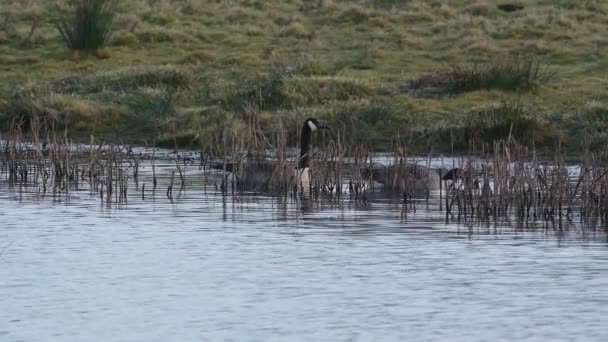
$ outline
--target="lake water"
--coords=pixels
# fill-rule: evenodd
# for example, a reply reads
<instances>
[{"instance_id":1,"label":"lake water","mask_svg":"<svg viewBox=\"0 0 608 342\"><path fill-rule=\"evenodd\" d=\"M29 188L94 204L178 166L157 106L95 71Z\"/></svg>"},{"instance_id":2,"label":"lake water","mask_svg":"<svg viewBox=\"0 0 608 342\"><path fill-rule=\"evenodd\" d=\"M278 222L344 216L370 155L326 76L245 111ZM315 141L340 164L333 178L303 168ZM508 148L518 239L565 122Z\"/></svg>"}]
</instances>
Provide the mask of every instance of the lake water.
<instances>
[{"instance_id":1,"label":"lake water","mask_svg":"<svg viewBox=\"0 0 608 342\"><path fill-rule=\"evenodd\" d=\"M378 193L366 204L344 198L340 201L313 201L265 196L224 197L192 171L187 188L170 200L165 196L166 176L153 197L149 189L143 201L138 191L131 190L127 204L106 204L86 189L59 196L40 198L36 189L11 189L0 179L0 341L473 341L608 341L608 243L604 232L572 226L562 232L541 226L523 228L504 222L468 226L446 221L437 200L421 201L414 210L404 212L398 200ZM142 182L150 189L149 171L143 170Z\"/></svg>"}]
</instances>

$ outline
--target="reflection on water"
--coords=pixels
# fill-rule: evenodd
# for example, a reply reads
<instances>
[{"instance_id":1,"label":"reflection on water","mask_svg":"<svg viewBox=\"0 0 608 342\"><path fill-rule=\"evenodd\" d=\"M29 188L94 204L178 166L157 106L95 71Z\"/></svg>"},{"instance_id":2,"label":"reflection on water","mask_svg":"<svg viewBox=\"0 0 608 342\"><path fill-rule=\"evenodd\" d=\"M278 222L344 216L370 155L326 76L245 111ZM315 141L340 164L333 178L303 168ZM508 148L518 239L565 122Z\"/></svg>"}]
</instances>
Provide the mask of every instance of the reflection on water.
<instances>
[{"instance_id":1,"label":"reflection on water","mask_svg":"<svg viewBox=\"0 0 608 342\"><path fill-rule=\"evenodd\" d=\"M608 340L608 331L602 318L608 315L608 252L605 232L570 226L521 225L516 222L447 222L437 200L419 201L413 210L404 211L399 199L377 193L366 203L349 200L316 200L248 194L224 197L215 190L214 182L190 171L187 188L175 191L171 202L165 194L167 177L159 180L159 189L152 194L150 177L143 171L138 189L130 189L127 204L104 203L87 189L41 199L36 188L9 189L0 180L0 299L0 341L163 341L240 340L263 341L415 340L419 341ZM145 200L141 200L141 185L146 184Z\"/></svg>"}]
</instances>

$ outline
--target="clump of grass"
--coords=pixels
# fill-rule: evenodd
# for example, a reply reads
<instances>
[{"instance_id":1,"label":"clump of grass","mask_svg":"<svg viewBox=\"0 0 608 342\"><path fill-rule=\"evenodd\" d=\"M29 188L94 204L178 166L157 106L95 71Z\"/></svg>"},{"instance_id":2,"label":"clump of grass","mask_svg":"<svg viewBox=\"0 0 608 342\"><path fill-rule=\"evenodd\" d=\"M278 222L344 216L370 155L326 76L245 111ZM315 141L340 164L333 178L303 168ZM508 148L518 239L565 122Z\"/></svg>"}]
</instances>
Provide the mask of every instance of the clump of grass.
<instances>
[{"instance_id":1,"label":"clump of grass","mask_svg":"<svg viewBox=\"0 0 608 342\"><path fill-rule=\"evenodd\" d=\"M110 137L124 139L125 135L129 141L141 141L145 139L151 139L170 128L175 132L175 124L171 119L177 111L175 104L191 96L190 87L195 82L192 70L187 71L183 68L166 67L129 68L83 76L78 74L42 85L28 85L14 90L9 88L0 90L0 119L7 127L17 124L27 131L33 118L42 118L60 127L67 127L78 138L94 132L97 136ZM192 127L186 123L182 127ZM0 125L0 130L7 128Z\"/></svg>"},{"instance_id":2,"label":"clump of grass","mask_svg":"<svg viewBox=\"0 0 608 342\"><path fill-rule=\"evenodd\" d=\"M503 141L507 143L515 143L530 146L534 145L539 148L551 146L551 142L556 141L560 134L552 125L547 124L547 120L533 109L525 106L520 103L504 101L496 103L474 107L460 113L438 114L432 115L424 126L424 135L432 142L434 150L449 151L460 153L477 153L484 145L487 152L492 149L495 141Z\"/></svg>"},{"instance_id":3,"label":"clump of grass","mask_svg":"<svg viewBox=\"0 0 608 342\"><path fill-rule=\"evenodd\" d=\"M371 93L366 87L354 81L327 76L335 72L334 67L308 55L299 55L286 63L275 66L269 73L242 83L240 87L224 96L223 103L225 109L238 111L252 104L262 110L273 109L305 103L319 103L330 99L335 95L342 99L360 96Z\"/></svg>"},{"instance_id":4,"label":"clump of grass","mask_svg":"<svg viewBox=\"0 0 608 342\"><path fill-rule=\"evenodd\" d=\"M164 89L158 89L144 88L132 93L124 93L113 101L128 109L128 115L126 119L129 130L141 136L153 136L160 131L166 131L167 121L176 111L175 104L175 97L173 93Z\"/></svg>"},{"instance_id":5,"label":"clump of grass","mask_svg":"<svg viewBox=\"0 0 608 342\"><path fill-rule=\"evenodd\" d=\"M67 47L72 50L93 51L103 48L107 45L116 13L113 0L76 0L69 14L62 18L56 23L56 27Z\"/></svg>"},{"instance_id":6,"label":"clump of grass","mask_svg":"<svg viewBox=\"0 0 608 342\"><path fill-rule=\"evenodd\" d=\"M43 109L39 102L40 93L31 89L23 87L19 87L15 88L5 88L1 90L0 103L0 129L7 130L13 122L17 122L23 128L27 129L30 121L34 115L43 110Z\"/></svg>"},{"instance_id":7,"label":"clump of grass","mask_svg":"<svg viewBox=\"0 0 608 342\"><path fill-rule=\"evenodd\" d=\"M113 46L130 46L134 45L138 43L138 39L136 35L129 31L125 30L120 30L113 33L111 37L110 44Z\"/></svg>"},{"instance_id":8,"label":"clump of grass","mask_svg":"<svg viewBox=\"0 0 608 342\"><path fill-rule=\"evenodd\" d=\"M225 17L228 22L233 23L241 23L249 21L255 21L257 18L257 13L256 11L246 7L235 6L230 8L227 12Z\"/></svg>"},{"instance_id":9,"label":"clump of grass","mask_svg":"<svg viewBox=\"0 0 608 342\"><path fill-rule=\"evenodd\" d=\"M35 57L23 56L19 55L17 56L0 54L0 65L22 65L35 64L40 62L40 59Z\"/></svg>"},{"instance_id":10,"label":"clump of grass","mask_svg":"<svg viewBox=\"0 0 608 342\"><path fill-rule=\"evenodd\" d=\"M157 87L161 86L173 89L186 89L191 85L192 79L192 74L183 69L170 66L157 66L149 68L126 68L94 74L86 76L75 75L66 77L53 82L50 85L53 90L62 93L76 93L83 94L99 92L103 90L108 91L126 91L136 89L142 87Z\"/></svg>"},{"instance_id":11,"label":"clump of grass","mask_svg":"<svg viewBox=\"0 0 608 342\"><path fill-rule=\"evenodd\" d=\"M295 59L285 64L279 65L273 68L271 72L259 78L244 82L244 85L225 97L223 103L227 110L240 110L252 104L260 109L271 109L280 107L290 103L283 89L286 82L290 77L300 73L300 70L305 70L307 63L302 59Z\"/></svg>"},{"instance_id":12,"label":"clump of grass","mask_svg":"<svg viewBox=\"0 0 608 342\"><path fill-rule=\"evenodd\" d=\"M214 55L205 51L196 51L185 56L178 61L179 64L195 64L208 63L212 62L217 58Z\"/></svg>"},{"instance_id":13,"label":"clump of grass","mask_svg":"<svg viewBox=\"0 0 608 342\"><path fill-rule=\"evenodd\" d=\"M473 91L484 90L526 91L550 80L555 74L545 65L533 59L514 58L508 59L495 60L488 63L479 63L463 65L453 65L447 68L424 74L417 79L406 81L401 87L402 92L425 97L436 97L460 94Z\"/></svg>"},{"instance_id":14,"label":"clump of grass","mask_svg":"<svg viewBox=\"0 0 608 342\"><path fill-rule=\"evenodd\" d=\"M133 14L128 14L124 15L120 15L117 19L116 17L116 23L117 27L119 27L123 30L133 33L135 32L136 28L140 25L141 21L139 17L137 15Z\"/></svg>"},{"instance_id":15,"label":"clump of grass","mask_svg":"<svg viewBox=\"0 0 608 342\"><path fill-rule=\"evenodd\" d=\"M350 144L368 144L375 149L383 149L390 141L396 131L404 133L413 129L413 125L401 125L402 121L406 120L410 117L408 109L400 103L394 102L371 101L367 100L353 100L329 106L330 113L328 115L331 119L332 125L336 126L336 130L341 131Z\"/></svg>"},{"instance_id":16,"label":"clump of grass","mask_svg":"<svg viewBox=\"0 0 608 342\"><path fill-rule=\"evenodd\" d=\"M291 74L288 70L283 69L276 70L265 76L257 80L249 81L242 87L233 93L228 95L224 100L224 105L227 109L239 111L250 105L255 105L262 109L268 109L281 106L285 102L284 97L281 91L285 78Z\"/></svg>"},{"instance_id":17,"label":"clump of grass","mask_svg":"<svg viewBox=\"0 0 608 342\"><path fill-rule=\"evenodd\" d=\"M147 30L138 33L137 37L140 41L148 43L174 43L189 44L198 42L200 40L196 37L188 34L187 33L175 30L163 28L155 28Z\"/></svg>"},{"instance_id":18,"label":"clump of grass","mask_svg":"<svg viewBox=\"0 0 608 342\"><path fill-rule=\"evenodd\" d=\"M308 76L326 76L334 74L336 70L335 66L324 61L319 59L315 59L311 57L307 56L303 56L299 62L298 73L299 75Z\"/></svg>"},{"instance_id":19,"label":"clump of grass","mask_svg":"<svg viewBox=\"0 0 608 342\"><path fill-rule=\"evenodd\" d=\"M27 132L30 128L30 124L34 118L43 119L57 127L70 126L70 132L75 134L82 133L91 133L92 122L99 123L115 130L124 112L121 107L114 104L106 104L73 95L55 93L41 87L26 86L13 90L3 90L1 95L7 99L0 102L0 120L3 124L0 129L5 129L14 123Z\"/></svg>"},{"instance_id":20,"label":"clump of grass","mask_svg":"<svg viewBox=\"0 0 608 342\"><path fill-rule=\"evenodd\" d=\"M599 130L608 128L608 104L603 101L597 100L591 100L586 102L580 111L579 115L582 120L583 118L585 123Z\"/></svg>"},{"instance_id":21,"label":"clump of grass","mask_svg":"<svg viewBox=\"0 0 608 342\"><path fill-rule=\"evenodd\" d=\"M169 148L173 148L177 147L180 148L195 147L196 143L198 143L198 132L193 130L186 130L184 131L180 131L175 133L171 132L164 132L155 140L157 145L161 147Z\"/></svg>"},{"instance_id":22,"label":"clump of grass","mask_svg":"<svg viewBox=\"0 0 608 342\"><path fill-rule=\"evenodd\" d=\"M356 24L360 24L365 22L370 19L370 14L368 10L362 7L355 5L350 6L338 14L336 19L341 22L346 23L346 22Z\"/></svg>"},{"instance_id":23,"label":"clump of grass","mask_svg":"<svg viewBox=\"0 0 608 342\"><path fill-rule=\"evenodd\" d=\"M293 22L283 29L279 34L279 36L284 37L292 37L300 39L312 39L313 33L306 27L301 23L297 22Z\"/></svg>"},{"instance_id":24,"label":"clump of grass","mask_svg":"<svg viewBox=\"0 0 608 342\"><path fill-rule=\"evenodd\" d=\"M380 9L384 9L389 10L402 7L405 5L407 5L409 1L397 0L368 0L364 2L369 6Z\"/></svg>"},{"instance_id":25,"label":"clump of grass","mask_svg":"<svg viewBox=\"0 0 608 342\"><path fill-rule=\"evenodd\" d=\"M605 146L608 141L608 104L602 101L596 100L592 100L587 102L579 109L577 113L569 119L565 127L570 127L571 131L571 136L575 139L575 143L582 144L587 144L590 149L597 149Z\"/></svg>"},{"instance_id":26,"label":"clump of grass","mask_svg":"<svg viewBox=\"0 0 608 342\"><path fill-rule=\"evenodd\" d=\"M400 108L394 104L374 102L362 102L359 106L350 109L350 113L356 120L361 122L370 127L373 127L391 120L398 113Z\"/></svg>"},{"instance_id":27,"label":"clump of grass","mask_svg":"<svg viewBox=\"0 0 608 342\"><path fill-rule=\"evenodd\" d=\"M5 44L9 42L10 41L9 36L5 31L0 31L0 44Z\"/></svg>"},{"instance_id":28,"label":"clump of grass","mask_svg":"<svg viewBox=\"0 0 608 342\"><path fill-rule=\"evenodd\" d=\"M529 109L518 103L501 102L501 103L471 109L463 115L462 120L465 132L465 141L472 142L486 143L490 144L494 141L501 140L523 144L531 144L542 139L543 135L542 125Z\"/></svg>"},{"instance_id":29,"label":"clump of grass","mask_svg":"<svg viewBox=\"0 0 608 342\"><path fill-rule=\"evenodd\" d=\"M492 6L491 2L479 1L475 1L471 2L463 8L464 12L473 16L489 16L496 13L496 7Z\"/></svg>"},{"instance_id":30,"label":"clump of grass","mask_svg":"<svg viewBox=\"0 0 608 342\"><path fill-rule=\"evenodd\" d=\"M301 105L304 104L320 104L338 100L339 101L354 99L365 98L373 94L373 90L369 87L360 81L353 79L336 76L316 76L314 77L293 77L286 80L282 89L282 93L290 103Z\"/></svg>"}]
</instances>

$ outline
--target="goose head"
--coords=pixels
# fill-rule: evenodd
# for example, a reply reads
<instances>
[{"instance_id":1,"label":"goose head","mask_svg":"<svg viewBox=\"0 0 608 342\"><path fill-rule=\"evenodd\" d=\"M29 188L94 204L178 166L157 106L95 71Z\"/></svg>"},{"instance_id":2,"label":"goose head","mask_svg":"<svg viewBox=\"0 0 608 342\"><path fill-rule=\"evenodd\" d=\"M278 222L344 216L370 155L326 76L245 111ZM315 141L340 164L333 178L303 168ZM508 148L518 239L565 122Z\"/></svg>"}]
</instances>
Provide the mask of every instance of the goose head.
<instances>
[{"instance_id":1,"label":"goose head","mask_svg":"<svg viewBox=\"0 0 608 342\"><path fill-rule=\"evenodd\" d=\"M325 129L329 130L330 128L319 121L318 119L312 117L307 119L306 119L303 126L303 131L308 129L312 132L313 132L319 129Z\"/></svg>"}]
</instances>

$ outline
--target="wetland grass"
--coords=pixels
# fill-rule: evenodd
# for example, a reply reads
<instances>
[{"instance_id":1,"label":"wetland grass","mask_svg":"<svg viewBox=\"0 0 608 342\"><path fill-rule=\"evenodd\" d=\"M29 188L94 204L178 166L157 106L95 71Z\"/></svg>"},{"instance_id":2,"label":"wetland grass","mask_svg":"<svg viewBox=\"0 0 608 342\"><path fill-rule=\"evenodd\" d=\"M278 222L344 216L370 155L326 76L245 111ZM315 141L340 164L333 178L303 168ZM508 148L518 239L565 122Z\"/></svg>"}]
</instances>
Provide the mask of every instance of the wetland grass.
<instances>
[{"instance_id":1,"label":"wetland grass","mask_svg":"<svg viewBox=\"0 0 608 342\"><path fill-rule=\"evenodd\" d=\"M462 220L499 218L508 219L514 217L519 222L572 222L575 211L580 219L588 222L591 218L605 222L607 217L605 208L607 195L604 177L606 168L605 159L598 158L603 152L598 154L585 151L584 160L580 165L569 165L564 162L563 157L558 147L553 159L541 161L533 149L519 144L502 141L496 141L491 153L487 153L482 159L471 160L465 163L460 181L446 191L446 220Z\"/></svg>"},{"instance_id":2,"label":"wetland grass","mask_svg":"<svg viewBox=\"0 0 608 342\"><path fill-rule=\"evenodd\" d=\"M459 172L453 183L443 182L439 198L447 220L470 222L504 219L525 223L536 222L571 222L576 217L586 224L594 223L594 228L608 222L608 151L585 151L580 165L567 165L557 145L553 159L540 160L534 148L511 141L502 140L480 146L483 155L469 159L461 158ZM96 144L93 135L89 146L75 145L66 136L51 129L41 130L46 124L32 120L32 142L26 142L19 125L8 135L4 136L0 165L0 176L13 189L31 188L43 198L50 190L53 196L62 196L87 187L108 205L128 203L130 183L138 183L141 159L127 148L118 145ZM282 122L277 122L273 135L267 137L260 132L229 124L221 133L226 144L214 154L210 153L199 165L204 174L214 173L204 166L214 160L221 161L225 167L221 172L220 179L225 182L228 173L240 175L261 170L243 168L261 165L270 165L271 178L264 189L255 189L255 192L267 191L277 195L300 195L293 188L292 177L296 159L289 152L286 141L289 133ZM360 171L374 167L369 148L364 145L347 146L343 142L343 131L318 139L310 168L314 171L309 193L312 200L333 199L338 203L346 195L358 202L366 203L372 190L369 184L370 174ZM414 179L405 166L413 162L405 147L396 142L395 150L388 166L396 171L387 175L386 188L402 194L404 212L415 211L420 199L428 201L431 195L427 192L422 195L416 191ZM176 183L180 184L179 195L186 186L189 176L186 171L189 163L185 157L176 157L165 197L174 201ZM223 185L222 191L236 200L252 188L237 181ZM264 164L249 163L256 156L265 156ZM151 156L153 179L156 179L155 156ZM420 167L429 168L429 163L417 158ZM145 200L145 184L141 185L141 199ZM448 170L438 170L438 177Z\"/></svg>"},{"instance_id":3,"label":"wetland grass","mask_svg":"<svg viewBox=\"0 0 608 342\"><path fill-rule=\"evenodd\" d=\"M3 144L0 172L10 188L34 187L39 196L45 197L50 189L53 196L67 195L72 191L82 190L87 182L91 193L98 193L101 199L108 202L125 203L128 197L129 182L134 171L135 160L123 147L114 145L76 145L64 135L53 130L46 130L44 139L40 138L41 128L47 124L38 125L38 118L32 120L31 141L24 141L21 128L18 124L10 135L5 137ZM95 138L91 136L91 144Z\"/></svg>"},{"instance_id":4,"label":"wetland grass","mask_svg":"<svg viewBox=\"0 0 608 342\"><path fill-rule=\"evenodd\" d=\"M433 3L421 0L401 1L320 1L272 1L267 4L245 0L223 1L116 1L114 10L99 5L113 2L101 0L18 1L0 0L0 63L4 76L0 83L0 126L7 133L5 121L15 116L28 116L34 109L55 118L59 124L69 120L70 137L82 142L93 131L98 138L113 141L118 137L130 137L128 143L144 145L153 140L165 146L204 147L196 128L219 116L227 120L240 119L245 108L255 106L263 119L259 122L269 137L276 116L288 116L284 122L289 132L292 119L304 110L326 120L351 115L356 122L365 122L363 130L378 141L365 141L375 150L388 147L397 126L402 133L411 128L412 137L425 130L457 128L463 108L484 107L501 100L534 104L541 123L559 123L550 138L573 137L587 127L570 128L583 121L571 117L589 99L603 100L604 78L606 67L603 57L606 3L564 5L537 0L527 2L524 10L506 14L488 0ZM65 47L94 49L98 44L110 58L65 58ZM116 31L109 34L113 11L117 13ZM30 97L15 94L16 85L23 85ZM559 113L563 120L553 120L554 109L567 107ZM439 132L431 136L438 141L449 136ZM413 82L399 92L399 87L407 78ZM420 144L416 140L407 146L411 152ZM82 23L96 23L90 32ZM575 151L581 139L572 138ZM293 145L293 134L288 134L288 144ZM415 152L426 153L429 149L424 146ZM77 10L85 4L92 10ZM444 147L449 147L449 139L443 139ZM598 131L598 144L604 139ZM359 102L359 111L351 104Z\"/></svg>"},{"instance_id":5,"label":"wetland grass","mask_svg":"<svg viewBox=\"0 0 608 342\"><path fill-rule=\"evenodd\" d=\"M486 63L455 64L445 68L423 74L419 78L410 80L402 84L400 88L402 92L424 97L437 97L461 94L481 90L499 90L516 92L527 91L544 84L555 77L555 72L550 70L546 65L534 59L518 57L496 59Z\"/></svg>"}]
</instances>

